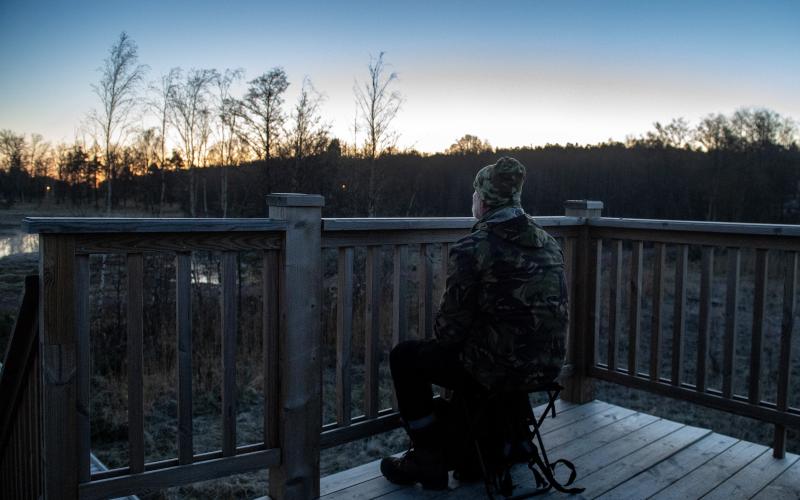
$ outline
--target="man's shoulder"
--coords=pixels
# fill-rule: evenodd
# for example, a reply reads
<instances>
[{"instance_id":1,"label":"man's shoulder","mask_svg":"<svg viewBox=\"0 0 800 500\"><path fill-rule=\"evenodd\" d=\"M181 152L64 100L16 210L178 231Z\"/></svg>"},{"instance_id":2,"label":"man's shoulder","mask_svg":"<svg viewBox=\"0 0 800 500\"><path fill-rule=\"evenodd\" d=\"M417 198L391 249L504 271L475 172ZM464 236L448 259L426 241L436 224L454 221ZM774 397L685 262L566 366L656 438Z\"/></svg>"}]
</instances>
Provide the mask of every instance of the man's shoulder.
<instances>
[{"instance_id":1,"label":"man's shoulder","mask_svg":"<svg viewBox=\"0 0 800 500\"><path fill-rule=\"evenodd\" d=\"M471 233L459 239L450 245L450 250L461 251L470 251L475 249L482 243L488 240L488 232L481 230L473 230Z\"/></svg>"}]
</instances>

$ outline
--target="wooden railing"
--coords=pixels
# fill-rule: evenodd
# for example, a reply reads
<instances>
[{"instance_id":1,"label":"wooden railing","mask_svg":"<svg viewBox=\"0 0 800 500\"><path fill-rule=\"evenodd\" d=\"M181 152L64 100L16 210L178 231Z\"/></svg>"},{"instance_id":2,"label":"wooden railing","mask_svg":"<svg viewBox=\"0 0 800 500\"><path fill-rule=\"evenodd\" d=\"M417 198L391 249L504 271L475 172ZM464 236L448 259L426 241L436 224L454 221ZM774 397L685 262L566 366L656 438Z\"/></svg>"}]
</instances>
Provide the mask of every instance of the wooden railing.
<instances>
[{"instance_id":1,"label":"wooden railing","mask_svg":"<svg viewBox=\"0 0 800 500\"><path fill-rule=\"evenodd\" d=\"M0 498L37 498L41 492L40 456L40 419L39 350L37 328L39 281L37 276L28 276L25 280L25 287L19 313L13 330L11 342L5 356L0 384Z\"/></svg>"},{"instance_id":2,"label":"wooden railing","mask_svg":"<svg viewBox=\"0 0 800 500\"><path fill-rule=\"evenodd\" d=\"M277 497L310 497L318 490L318 465L308 458L318 447L319 432L314 424L319 405L314 394L314 377L295 375L315 370L318 323L311 319L318 310L317 285L318 269L308 262L318 262L321 197L280 195L270 198L271 219L186 220L29 218L25 221L28 231L40 234L41 306L39 341L41 345L41 384L35 384L36 369L29 378L41 391L40 423L42 432L41 447L41 484L46 498L105 498L152 490L259 469L271 469L270 490ZM89 269L90 255L122 254L127 272L126 358L127 376L128 466L92 473L90 466L90 414ZM144 254L172 254L175 260L175 283L177 366L177 457L147 463L144 450L143 368L143 266ZM192 252L213 252L220 255L222 437L219 451L195 454L192 430L192 309L190 289ZM262 253L263 366L265 411L264 436L260 442L236 446L236 275L238 252ZM14 452L22 454L23 441L14 441ZM13 473L21 463L15 458L10 466ZM292 447L282 444L291 437ZM291 352L290 360L279 355Z\"/></svg>"},{"instance_id":3,"label":"wooden railing","mask_svg":"<svg viewBox=\"0 0 800 500\"><path fill-rule=\"evenodd\" d=\"M589 376L695 403L775 425L773 449L776 458L785 455L786 427L800 428L800 410L790 405L789 396L798 394L798 381L790 386L793 335L796 328L796 289L800 230L799 226L594 218L587 221L589 233L586 285L590 292L588 323L583 340L584 350L592 354L583 368ZM643 299L646 294L650 307L649 322L643 321ZM747 268L747 291L752 290L752 299L743 295L743 271ZM697 328L689 329L689 319L696 319ZM721 336L712 326L722 322ZM689 293L698 306L689 308ZM764 357L772 353L772 363L764 363ZM751 323L749 329L741 327L743 319ZM724 289L724 301L714 299ZM650 285L642 284L647 273ZM622 346L628 355L620 356ZM673 276L671 286L665 282ZM722 266L716 265L722 255Z\"/></svg>"},{"instance_id":4,"label":"wooden railing","mask_svg":"<svg viewBox=\"0 0 800 500\"><path fill-rule=\"evenodd\" d=\"M39 417L41 427L39 483L46 498L93 498L134 493L256 469L270 468L269 493L274 498L311 498L319 494L319 450L392 429L399 424L395 401L379 389L390 347L407 338L433 336L433 320L446 272L447 246L469 232L474 219L321 219L322 197L303 195L270 195L268 220L27 219L28 230L40 233L41 309L39 336L42 380L32 382L41 392ZM797 255L800 245L800 227L789 226L611 219L601 217L599 202L571 202L564 217L537 217L538 222L561 241L565 256L571 318L562 398L577 402L593 399L592 377L637 388L756 419L775 426L775 454L783 454L787 427L800 427L800 413L791 397L791 348L795 317ZM89 351L86 302L89 254L124 254L128 276L126 337L128 373L129 466L93 474L89 470ZM142 255L152 252L175 255L178 399L176 458L146 463L143 451L142 412ZM201 250L220 253L223 431L219 451L195 454L192 443L190 254ZM262 251L263 366L265 419L263 441L236 447L235 349L237 316L233 307L237 253ZM752 322L747 343L737 339L744 301L752 280ZM321 378L332 377L333 411L323 423ZM335 268L331 278L334 302L323 303L323 277L328 263ZM768 325L776 306L782 319L776 338ZM323 330L323 311L336 310L330 334ZM718 283L715 256L724 254L725 279ZM722 340L715 344L717 318L724 311ZM363 405L353 405L355 390L363 389ZM768 353L775 347L775 370L769 371ZM353 340L363 334L363 352ZM354 384L354 368L364 372ZM724 302L713 299L724 288ZM747 366L746 378L738 369Z\"/></svg>"}]
</instances>

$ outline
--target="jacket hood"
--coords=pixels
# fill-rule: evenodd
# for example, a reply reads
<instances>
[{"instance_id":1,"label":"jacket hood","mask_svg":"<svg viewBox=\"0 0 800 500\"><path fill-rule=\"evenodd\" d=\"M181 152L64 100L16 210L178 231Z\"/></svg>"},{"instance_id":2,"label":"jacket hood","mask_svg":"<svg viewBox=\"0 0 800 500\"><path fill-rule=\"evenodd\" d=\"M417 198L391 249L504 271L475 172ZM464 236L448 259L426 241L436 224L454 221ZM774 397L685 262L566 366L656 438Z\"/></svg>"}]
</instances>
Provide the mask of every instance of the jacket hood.
<instances>
[{"instance_id":1,"label":"jacket hood","mask_svg":"<svg viewBox=\"0 0 800 500\"><path fill-rule=\"evenodd\" d=\"M521 207L503 207L489 212L473 226L473 230L480 230L489 232L503 239L520 246L527 247L540 248L544 246L548 235L534 220L534 218L526 214Z\"/></svg>"}]
</instances>

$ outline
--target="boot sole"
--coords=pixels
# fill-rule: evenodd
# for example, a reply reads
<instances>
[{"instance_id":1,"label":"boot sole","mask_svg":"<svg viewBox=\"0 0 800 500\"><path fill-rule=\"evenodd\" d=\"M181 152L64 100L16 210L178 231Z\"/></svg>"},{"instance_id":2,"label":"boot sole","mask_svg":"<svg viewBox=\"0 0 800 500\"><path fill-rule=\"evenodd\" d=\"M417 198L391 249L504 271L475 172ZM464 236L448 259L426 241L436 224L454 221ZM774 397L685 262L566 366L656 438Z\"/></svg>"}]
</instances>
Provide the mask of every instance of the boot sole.
<instances>
[{"instance_id":1,"label":"boot sole","mask_svg":"<svg viewBox=\"0 0 800 500\"><path fill-rule=\"evenodd\" d=\"M387 471L384 466L385 462L382 461L380 467L381 473L388 481L394 484L409 486L418 483L420 483L424 489L435 490L444 490L448 488L448 478L446 475L439 480L421 480L409 479L404 477L400 477L390 472L387 475Z\"/></svg>"}]
</instances>

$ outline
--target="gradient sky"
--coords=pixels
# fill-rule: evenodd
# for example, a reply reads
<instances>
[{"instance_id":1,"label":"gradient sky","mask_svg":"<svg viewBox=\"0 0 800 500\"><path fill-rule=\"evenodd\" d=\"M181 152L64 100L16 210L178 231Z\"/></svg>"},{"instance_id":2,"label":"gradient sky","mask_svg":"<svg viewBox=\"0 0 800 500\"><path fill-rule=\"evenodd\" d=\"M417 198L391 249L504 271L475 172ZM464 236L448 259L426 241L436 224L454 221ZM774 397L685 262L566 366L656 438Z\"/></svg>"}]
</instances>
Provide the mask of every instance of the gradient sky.
<instances>
[{"instance_id":1,"label":"gradient sky","mask_svg":"<svg viewBox=\"0 0 800 500\"><path fill-rule=\"evenodd\" d=\"M148 81L173 68L244 68L248 80L275 66L284 66L292 84L286 98L291 102L306 74L327 98L322 110L334 134L351 143L354 112L353 83L366 77L369 56L385 50L386 60L400 76L396 87L406 99L394 126L400 134L399 145L430 152L441 151L466 132L487 139L496 147L572 142L584 144L642 134L655 122L683 116L693 123L708 113L730 113L740 107L767 107L795 119L800 118L800 1L535 1L310 2L202 1L74 1L0 0L0 127L20 133L39 133L52 141L73 141L81 121L98 102L89 86L99 79L98 67L123 29L138 43L140 62L149 65Z\"/></svg>"}]
</instances>

